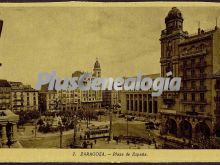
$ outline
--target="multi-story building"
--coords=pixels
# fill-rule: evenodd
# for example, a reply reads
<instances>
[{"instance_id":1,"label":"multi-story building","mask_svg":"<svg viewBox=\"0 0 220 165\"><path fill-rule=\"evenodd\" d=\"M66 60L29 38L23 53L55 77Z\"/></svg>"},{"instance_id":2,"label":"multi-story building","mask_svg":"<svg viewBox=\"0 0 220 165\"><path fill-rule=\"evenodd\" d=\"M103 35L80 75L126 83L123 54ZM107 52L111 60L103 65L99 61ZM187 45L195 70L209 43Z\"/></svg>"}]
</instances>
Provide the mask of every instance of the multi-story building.
<instances>
[{"instance_id":1,"label":"multi-story building","mask_svg":"<svg viewBox=\"0 0 220 165\"><path fill-rule=\"evenodd\" d=\"M39 110L40 112L53 111L57 109L58 95L57 91L53 90L48 90L48 84L42 86L40 91L39 92Z\"/></svg>"},{"instance_id":2,"label":"multi-story building","mask_svg":"<svg viewBox=\"0 0 220 165\"><path fill-rule=\"evenodd\" d=\"M118 105L120 103L119 96L119 91L113 90L103 90L102 93L102 101L103 99L102 103L102 107L104 107L104 108L108 106L113 107L111 106Z\"/></svg>"},{"instance_id":3,"label":"multi-story building","mask_svg":"<svg viewBox=\"0 0 220 165\"><path fill-rule=\"evenodd\" d=\"M147 91L137 90L132 90L128 91L122 90L124 91L120 91L121 108L122 112L123 113L137 116L150 117L156 118L158 115L158 98L156 97L152 97L152 92L151 90ZM160 76L159 74L154 74L150 75L146 75L142 77L149 77L153 79L154 79Z\"/></svg>"},{"instance_id":4,"label":"multi-story building","mask_svg":"<svg viewBox=\"0 0 220 165\"><path fill-rule=\"evenodd\" d=\"M11 86L7 80L0 80L0 148L5 147L10 143L7 142L12 142L12 146L17 140L17 123L19 119L19 116L10 111L11 107ZM0 37L1 35L3 24L3 20L0 20ZM1 62L0 65L1 67Z\"/></svg>"},{"instance_id":5,"label":"multi-story building","mask_svg":"<svg viewBox=\"0 0 220 165\"><path fill-rule=\"evenodd\" d=\"M220 111L220 108L215 111L216 107L216 103L214 97L218 98L218 94L216 97L216 92L215 85L217 88L217 83L214 76L220 67L220 48L219 44L220 40L220 31L218 27L205 31L198 28L198 33L194 35L189 35L187 31L183 31L183 22L184 20L181 11L174 6L169 12L165 19L166 28L162 31L160 40L161 42L161 75L165 78L167 72L171 71L175 77L182 77L181 88L179 92L164 92L160 98L160 107L159 107L162 118L161 134L169 134L178 137L190 139L203 136L208 137L215 134L216 126L219 124L215 113Z\"/></svg>"},{"instance_id":6,"label":"multi-story building","mask_svg":"<svg viewBox=\"0 0 220 165\"><path fill-rule=\"evenodd\" d=\"M78 90L80 96L79 103L79 107L85 109L97 109L101 108L102 98L102 91L100 90L89 90L81 91L83 90ZM101 69L100 64L97 58L96 61L94 65L93 71L93 75L91 79L88 79L88 81L90 81L96 77L101 77ZM72 74L73 77L80 77L83 73L84 72L78 71L77 71Z\"/></svg>"},{"instance_id":7,"label":"multi-story building","mask_svg":"<svg viewBox=\"0 0 220 165\"><path fill-rule=\"evenodd\" d=\"M78 89L76 90L70 91L66 90L62 90L58 92L58 98L60 101L60 106L62 107L59 107L63 110L74 110L74 111L78 110L79 106L80 97L79 93L80 94Z\"/></svg>"},{"instance_id":8,"label":"multi-story building","mask_svg":"<svg viewBox=\"0 0 220 165\"><path fill-rule=\"evenodd\" d=\"M11 86L7 80L0 80L0 110L10 109L11 107Z\"/></svg>"},{"instance_id":9,"label":"multi-story building","mask_svg":"<svg viewBox=\"0 0 220 165\"><path fill-rule=\"evenodd\" d=\"M32 86L28 85L25 85L20 82L9 82L11 86L11 107L12 111L19 111L23 110L24 111L31 110L38 111L38 91L30 87Z\"/></svg>"}]
</instances>

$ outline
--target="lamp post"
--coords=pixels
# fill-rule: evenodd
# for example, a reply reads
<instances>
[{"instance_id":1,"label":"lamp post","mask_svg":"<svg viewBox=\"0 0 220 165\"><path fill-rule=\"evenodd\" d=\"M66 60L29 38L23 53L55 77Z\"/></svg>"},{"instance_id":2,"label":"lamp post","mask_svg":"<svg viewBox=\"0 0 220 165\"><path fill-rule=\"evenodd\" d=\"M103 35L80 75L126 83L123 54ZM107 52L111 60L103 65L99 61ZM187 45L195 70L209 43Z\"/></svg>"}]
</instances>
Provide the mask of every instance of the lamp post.
<instances>
[{"instance_id":1,"label":"lamp post","mask_svg":"<svg viewBox=\"0 0 220 165\"><path fill-rule=\"evenodd\" d=\"M60 148L62 148L63 132L63 128L62 121L63 120L59 121L59 125L60 135ZM57 100L54 100L55 106L55 108L58 112L61 102L61 100L59 99L55 99Z\"/></svg>"},{"instance_id":2,"label":"lamp post","mask_svg":"<svg viewBox=\"0 0 220 165\"><path fill-rule=\"evenodd\" d=\"M62 123L59 122L60 134L60 148L62 148L62 144L63 132L63 127Z\"/></svg>"},{"instance_id":3,"label":"lamp post","mask_svg":"<svg viewBox=\"0 0 220 165\"><path fill-rule=\"evenodd\" d=\"M107 106L106 107L106 108L109 112L109 141L111 141L112 131L112 111L113 107Z\"/></svg>"},{"instance_id":4,"label":"lamp post","mask_svg":"<svg viewBox=\"0 0 220 165\"><path fill-rule=\"evenodd\" d=\"M78 124L77 119L77 115L75 115L74 118L74 134L73 138L74 144L76 143L76 139L77 131L77 122Z\"/></svg>"},{"instance_id":5,"label":"lamp post","mask_svg":"<svg viewBox=\"0 0 220 165\"><path fill-rule=\"evenodd\" d=\"M128 135L128 112L126 117L127 123L127 132L126 130L127 133L127 137Z\"/></svg>"}]
</instances>

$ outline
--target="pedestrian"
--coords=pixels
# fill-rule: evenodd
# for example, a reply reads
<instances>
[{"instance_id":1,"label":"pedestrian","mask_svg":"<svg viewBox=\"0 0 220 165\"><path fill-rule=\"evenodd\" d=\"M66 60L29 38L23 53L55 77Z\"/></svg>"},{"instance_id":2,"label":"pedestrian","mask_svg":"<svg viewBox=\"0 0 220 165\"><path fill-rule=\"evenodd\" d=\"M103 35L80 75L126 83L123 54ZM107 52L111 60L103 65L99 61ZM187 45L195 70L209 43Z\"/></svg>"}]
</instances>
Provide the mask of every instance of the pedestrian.
<instances>
[{"instance_id":1,"label":"pedestrian","mask_svg":"<svg viewBox=\"0 0 220 165\"><path fill-rule=\"evenodd\" d=\"M127 140L127 144L128 146L130 142L128 141L130 140Z\"/></svg>"},{"instance_id":2,"label":"pedestrian","mask_svg":"<svg viewBox=\"0 0 220 165\"><path fill-rule=\"evenodd\" d=\"M95 138L94 142L96 145L97 140Z\"/></svg>"},{"instance_id":3,"label":"pedestrian","mask_svg":"<svg viewBox=\"0 0 220 165\"><path fill-rule=\"evenodd\" d=\"M91 141L91 148L93 148L93 143Z\"/></svg>"},{"instance_id":4,"label":"pedestrian","mask_svg":"<svg viewBox=\"0 0 220 165\"><path fill-rule=\"evenodd\" d=\"M87 148L87 144L85 140L83 143L83 148Z\"/></svg>"}]
</instances>

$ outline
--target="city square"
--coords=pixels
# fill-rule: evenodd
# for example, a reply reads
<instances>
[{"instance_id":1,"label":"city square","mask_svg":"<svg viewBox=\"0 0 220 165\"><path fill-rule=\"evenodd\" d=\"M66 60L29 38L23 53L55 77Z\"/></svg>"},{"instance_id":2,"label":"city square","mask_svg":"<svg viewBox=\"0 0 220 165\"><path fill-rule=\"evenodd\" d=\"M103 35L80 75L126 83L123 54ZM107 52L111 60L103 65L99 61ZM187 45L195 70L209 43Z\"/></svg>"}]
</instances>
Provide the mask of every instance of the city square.
<instances>
[{"instance_id":1,"label":"city square","mask_svg":"<svg viewBox=\"0 0 220 165\"><path fill-rule=\"evenodd\" d=\"M220 44L220 31L217 17L215 21L215 26L208 30L204 30L198 25L196 34L190 34L184 30L185 26L189 28L187 21L192 19L187 13L188 9L173 7L164 11L160 8L162 15L158 16L157 29L151 31L157 38L157 55L156 60L158 66L157 70L144 74L132 77L131 75L137 71L133 68L129 69L131 62L136 69L140 69L137 61L139 52L127 62L126 70L123 66L125 60L119 59L115 63L111 60L117 57L106 60L109 55L100 55L106 53L105 48L99 47L106 38L109 43L113 36L111 43L116 47L111 47L111 44L107 44L115 54L120 48L113 44L117 41L111 28L103 30L105 35L100 35L98 29L94 30L94 19L99 26L107 25L104 18L108 17L117 22L121 18L111 16L112 12L106 13L102 11L98 12L91 11L94 15L86 20L90 26L84 25L83 19L77 21L85 26L85 31L94 36L81 41L83 43L88 40L86 54L84 47L79 44L68 44L72 41L79 43L80 37L76 40L59 31L62 37L50 34L50 43L41 36L39 40L40 46L44 47L42 55L34 56L30 60L25 56L26 64L18 63L20 66L4 76L5 79L0 79L0 148L34 148L93 149L215 149L220 148ZM40 39L56 50L50 53L56 64L48 62L49 55L45 57L44 53L52 50L45 48ZM109 80L111 70L118 81L104 82L106 88L96 87L102 83L95 80ZM94 38L101 36L102 41L98 41L97 47L102 50L96 58L93 47ZM3 70L5 66L16 67L10 63L18 60L5 57L0 70ZM139 58L145 68L147 62L153 63L149 70L156 65L146 57L147 50ZM80 82L83 87L89 87L86 91L82 88L76 88L78 78L86 74L90 75ZM135 44L137 50L142 49L135 41L125 49L120 53L125 55L124 51L132 51ZM62 78L55 77L55 72L45 72L53 68L59 68L62 72ZM73 70L68 64L70 60L66 60L64 50L70 57L75 58ZM72 11L59 9L58 19L62 20L62 14L68 13L77 14ZM7 35L7 27L3 26L5 20L0 21L1 29L6 28L0 33ZM28 76L21 78L23 74L13 73L20 70L28 72ZM131 21L141 21L135 18L143 19L147 14L141 16L136 15ZM63 37L67 37L64 44L55 42ZM38 67L34 60L38 61L40 68L32 74L31 70ZM127 27L126 20L122 30L135 28L133 26ZM147 32L143 31L140 36L144 34L147 39L151 35ZM122 35L120 39L126 38L126 33L117 32ZM75 47L80 52L80 56L76 56ZM80 34L85 37L81 32L76 30L76 36ZM58 24L62 29L65 22ZM75 49L69 52L66 47ZM55 22L46 20L45 24ZM46 15L51 18L50 14L47 10ZM141 26L146 27L142 19ZM111 36L105 36L109 30ZM33 82L37 83L37 90L34 86ZM71 33L73 31L66 28L67 32ZM41 71L45 71L44 79ZM84 9L81 15L84 19ZM76 27L71 24L66 27ZM21 46L32 44L29 42ZM12 80L12 76L19 76ZM124 16L128 21L130 17ZM38 16L37 21L41 22ZM90 51L93 56L89 56ZM188 17L184 17L185 13Z\"/></svg>"}]
</instances>

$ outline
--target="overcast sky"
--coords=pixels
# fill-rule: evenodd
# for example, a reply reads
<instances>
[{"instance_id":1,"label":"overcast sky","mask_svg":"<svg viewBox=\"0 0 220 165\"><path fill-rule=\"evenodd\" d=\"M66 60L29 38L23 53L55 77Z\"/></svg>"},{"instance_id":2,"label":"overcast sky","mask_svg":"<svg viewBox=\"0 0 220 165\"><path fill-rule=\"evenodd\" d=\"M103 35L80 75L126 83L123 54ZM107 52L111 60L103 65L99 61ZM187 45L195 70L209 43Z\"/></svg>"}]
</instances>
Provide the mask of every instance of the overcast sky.
<instances>
[{"instance_id":1,"label":"overcast sky","mask_svg":"<svg viewBox=\"0 0 220 165\"><path fill-rule=\"evenodd\" d=\"M0 69L0 79L6 79L12 81L21 81L27 84L35 85L37 80L38 73L42 71L49 72L55 70L62 79L65 76L70 76L75 70L88 71L92 71L95 60L97 57L100 62L103 76L107 77L126 76L133 76L140 72L144 74L160 73L160 44L159 40L161 31L165 28L164 20L171 7L156 7L152 8L146 7L54 7L43 7L16 7L10 8L4 7L0 7L0 18L4 20L4 24L2 34L0 40L0 61L3 65ZM179 8L182 12L184 19L184 29L191 33L196 33L198 26L198 21L200 21L201 29L214 28L215 24L215 18L220 16L220 8L214 7L210 8L204 7L180 7Z\"/></svg>"}]
</instances>

